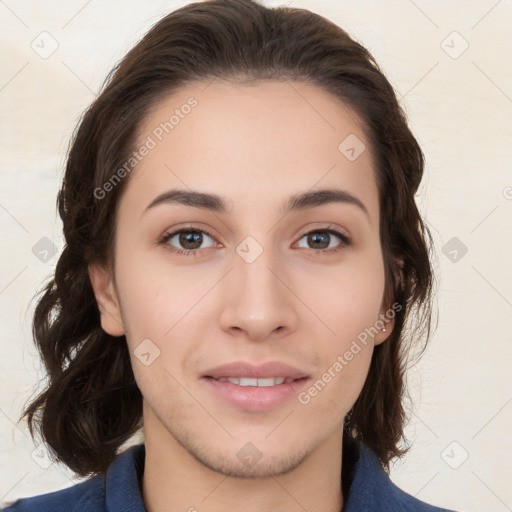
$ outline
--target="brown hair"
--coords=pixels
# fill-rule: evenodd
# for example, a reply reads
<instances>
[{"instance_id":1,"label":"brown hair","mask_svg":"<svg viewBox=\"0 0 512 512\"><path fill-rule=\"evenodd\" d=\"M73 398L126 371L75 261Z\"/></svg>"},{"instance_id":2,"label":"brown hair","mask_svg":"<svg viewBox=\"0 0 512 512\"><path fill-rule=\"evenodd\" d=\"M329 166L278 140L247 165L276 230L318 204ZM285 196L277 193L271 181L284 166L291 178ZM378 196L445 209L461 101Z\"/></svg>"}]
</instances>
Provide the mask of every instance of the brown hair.
<instances>
[{"instance_id":1,"label":"brown hair","mask_svg":"<svg viewBox=\"0 0 512 512\"><path fill-rule=\"evenodd\" d=\"M365 386L346 419L345 430L371 448L386 470L392 458L406 452L398 446L403 437L405 416L403 402L405 361L411 341L430 333L432 276L429 255L429 233L420 216L414 198L422 177L424 163L422 151L412 134L392 88L369 52L333 23L307 10L285 7L267 8L251 0L211 0L187 5L161 19L108 76L100 95L83 115L70 146L63 183L57 201L66 243L52 278L40 293L33 318L33 335L45 365L48 379L45 389L24 409L32 436L36 427L57 458L81 476L105 472L120 448L142 425L142 397L134 379L125 338L112 337L101 329L98 308L88 274L89 262L112 266L117 203L129 178L124 179L100 200L94 193L121 167L133 150L135 136L145 115L161 98L188 83L209 80L216 77L241 82L270 79L308 82L326 90L354 109L364 123L376 168L381 217L380 235L386 274L386 303L400 303L401 309L395 315L395 327L388 340L375 348Z\"/></svg>"}]
</instances>

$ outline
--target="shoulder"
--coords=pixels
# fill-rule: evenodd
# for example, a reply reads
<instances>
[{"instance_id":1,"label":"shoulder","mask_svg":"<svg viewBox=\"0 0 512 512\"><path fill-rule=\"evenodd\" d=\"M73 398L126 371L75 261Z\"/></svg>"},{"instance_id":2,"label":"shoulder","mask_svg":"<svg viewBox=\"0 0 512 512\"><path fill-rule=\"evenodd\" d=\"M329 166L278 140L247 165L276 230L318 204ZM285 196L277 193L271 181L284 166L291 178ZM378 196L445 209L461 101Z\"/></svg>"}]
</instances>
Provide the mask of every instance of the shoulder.
<instances>
[{"instance_id":1,"label":"shoulder","mask_svg":"<svg viewBox=\"0 0 512 512\"><path fill-rule=\"evenodd\" d=\"M144 444L131 447L117 457L111 465L106 473L95 476L68 488L54 492L28 498L21 498L2 510L6 512L107 512L107 510L122 510L126 512L141 512L145 511L140 491L139 483L143 469L145 450Z\"/></svg>"},{"instance_id":2,"label":"shoulder","mask_svg":"<svg viewBox=\"0 0 512 512\"><path fill-rule=\"evenodd\" d=\"M421 501L405 492L393 483L382 467L373 451L363 444L359 444L359 456L355 466L347 502L343 512L377 511L382 512L454 512L447 509L438 507Z\"/></svg>"},{"instance_id":3,"label":"shoulder","mask_svg":"<svg viewBox=\"0 0 512 512\"><path fill-rule=\"evenodd\" d=\"M9 512L99 512L105 510L104 506L105 484L104 485L105 475L98 475L88 480L61 490L33 497L19 499L2 511Z\"/></svg>"},{"instance_id":4,"label":"shoulder","mask_svg":"<svg viewBox=\"0 0 512 512\"><path fill-rule=\"evenodd\" d=\"M440 508L436 506L426 503L406 493L397 487L396 485L392 484L394 490L394 494L396 505L401 512L455 512L444 508Z\"/></svg>"}]
</instances>

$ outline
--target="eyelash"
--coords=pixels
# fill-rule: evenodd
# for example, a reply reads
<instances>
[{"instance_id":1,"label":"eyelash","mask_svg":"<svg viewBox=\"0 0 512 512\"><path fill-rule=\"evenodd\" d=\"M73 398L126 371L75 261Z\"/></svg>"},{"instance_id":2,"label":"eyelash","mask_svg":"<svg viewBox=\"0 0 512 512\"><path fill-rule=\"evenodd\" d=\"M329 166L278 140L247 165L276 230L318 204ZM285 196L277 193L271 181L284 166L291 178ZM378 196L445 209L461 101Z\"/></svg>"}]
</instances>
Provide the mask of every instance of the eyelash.
<instances>
[{"instance_id":1,"label":"eyelash","mask_svg":"<svg viewBox=\"0 0 512 512\"><path fill-rule=\"evenodd\" d=\"M173 232L164 234L158 242L161 245L167 245L173 253L186 256L198 256L200 249L187 250L179 249L170 245L168 243L174 236L183 232L190 233L200 233L205 234L214 240L214 237L204 229L198 229L191 227L187 227ZM299 239L300 240L307 235L315 233L324 233L333 234L341 240L340 244L334 248L328 249L310 249L318 254L333 254L350 245L350 239L344 234L328 227L324 228L316 229L303 233Z\"/></svg>"}]
</instances>

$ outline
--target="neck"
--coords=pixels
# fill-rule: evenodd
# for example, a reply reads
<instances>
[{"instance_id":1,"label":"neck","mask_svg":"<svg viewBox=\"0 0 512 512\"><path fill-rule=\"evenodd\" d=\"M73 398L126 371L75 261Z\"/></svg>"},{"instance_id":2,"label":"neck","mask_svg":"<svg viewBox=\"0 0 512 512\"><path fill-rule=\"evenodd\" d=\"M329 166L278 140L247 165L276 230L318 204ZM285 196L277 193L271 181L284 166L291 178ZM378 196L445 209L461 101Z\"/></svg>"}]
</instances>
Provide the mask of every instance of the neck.
<instances>
[{"instance_id":1,"label":"neck","mask_svg":"<svg viewBox=\"0 0 512 512\"><path fill-rule=\"evenodd\" d=\"M342 437L341 428L339 436L328 439L316 449L296 468L286 473L267 477L253 478L242 478L227 476L212 470L201 463L176 441L155 416L146 410L144 417L144 429L146 453L144 474L142 481L144 503L148 512L166 512L170 511L197 512L232 512L239 511L242 503L245 512L261 512L261 510L272 510L276 512L339 512L344 507L341 486Z\"/></svg>"}]
</instances>

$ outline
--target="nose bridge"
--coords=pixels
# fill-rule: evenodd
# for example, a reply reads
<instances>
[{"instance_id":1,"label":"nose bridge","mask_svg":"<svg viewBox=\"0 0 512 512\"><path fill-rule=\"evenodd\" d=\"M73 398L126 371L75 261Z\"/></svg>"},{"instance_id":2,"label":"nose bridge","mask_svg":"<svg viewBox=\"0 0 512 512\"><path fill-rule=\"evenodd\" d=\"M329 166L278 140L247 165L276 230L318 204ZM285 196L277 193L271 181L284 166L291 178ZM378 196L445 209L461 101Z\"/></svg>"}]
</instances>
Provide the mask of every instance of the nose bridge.
<instances>
[{"instance_id":1,"label":"nose bridge","mask_svg":"<svg viewBox=\"0 0 512 512\"><path fill-rule=\"evenodd\" d=\"M296 329L297 317L292 294L286 285L286 272L282 273L276 252L269 248L264 249L254 240L249 237L237 247L233 260L233 269L229 276L229 291L223 302L221 317L222 328L229 330L240 330L245 331L247 337L253 340L263 340L277 330L284 331Z\"/></svg>"}]
</instances>

